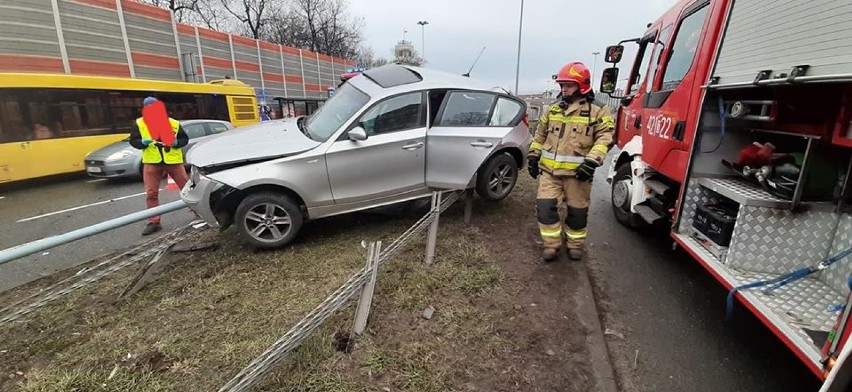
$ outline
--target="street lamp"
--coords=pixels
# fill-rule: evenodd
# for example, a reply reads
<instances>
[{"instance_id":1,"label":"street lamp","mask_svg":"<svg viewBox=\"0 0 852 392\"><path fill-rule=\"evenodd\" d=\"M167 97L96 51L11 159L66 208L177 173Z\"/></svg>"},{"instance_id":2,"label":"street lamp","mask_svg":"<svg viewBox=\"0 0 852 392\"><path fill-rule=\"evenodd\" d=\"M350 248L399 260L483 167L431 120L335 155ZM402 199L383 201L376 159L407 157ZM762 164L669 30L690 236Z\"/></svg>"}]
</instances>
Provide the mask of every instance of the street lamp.
<instances>
[{"instance_id":1,"label":"street lamp","mask_svg":"<svg viewBox=\"0 0 852 392\"><path fill-rule=\"evenodd\" d=\"M597 57L600 53L601 52L595 52L591 53L594 55L593 72L592 71L593 78L595 74L596 76L596 71Z\"/></svg>"},{"instance_id":2,"label":"street lamp","mask_svg":"<svg viewBox=\"0 0 852 392\"><path fill-rule=\"evenodd\" d=\"M425 61L425 26L430 23L427 23L429 22L424 20L422 21L418 21L417 24L421 26L421 56Z\"/></svg>"},{"instance_id":3,"label":"street lamp","mask_svg":"<svg viewBox=\"0 0 852 392\"><path fill-rule=\"evenodd\" d=\"M515 95L518 95L519 70L520 65L521 43L522 32L523 18L524 0L521 0L520 15L519 21L518 42L518 47L516 68L515 89Z\"/></svg>"}]
</instances>

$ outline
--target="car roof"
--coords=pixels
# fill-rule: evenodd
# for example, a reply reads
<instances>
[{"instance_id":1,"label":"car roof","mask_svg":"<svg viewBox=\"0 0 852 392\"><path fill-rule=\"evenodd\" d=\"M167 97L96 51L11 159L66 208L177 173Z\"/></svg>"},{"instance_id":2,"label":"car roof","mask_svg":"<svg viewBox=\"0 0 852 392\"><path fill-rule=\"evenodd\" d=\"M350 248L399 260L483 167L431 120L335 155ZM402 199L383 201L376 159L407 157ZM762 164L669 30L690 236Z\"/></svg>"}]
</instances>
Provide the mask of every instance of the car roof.
<instances>
[{"instance_id":1,"label":"car roof","mask_svg":"<svg viewBox=\"0 0 852 392\"><path fill-rule=\"evenodd\" d=\"M362 75L351 79L349 83L373 97L379 97L393 95L409 91L433 89L458 89L488 91L506 94L508 93L499 87L488 83L460 75L426 68L397 64L389 64L366 72ZM373 80L370 75L383 75L384 78L377 77ZM407 80L407 83L393 83L401 80ZM389 87L382 87L383 82ZM411 81L419 78L419 81Z\"/></svg>"},{"instance_id":2,"label":"car roof","mask_svg":"<svg viewBox=\"0 0 852 392\"><path fill-rule=\"evenodd\" d=\"M192 119L190 120L180 120L181 125L192 125L192 124L208 122L226 123L226 121L213 119Z\"/></svg>"}]
</instances>

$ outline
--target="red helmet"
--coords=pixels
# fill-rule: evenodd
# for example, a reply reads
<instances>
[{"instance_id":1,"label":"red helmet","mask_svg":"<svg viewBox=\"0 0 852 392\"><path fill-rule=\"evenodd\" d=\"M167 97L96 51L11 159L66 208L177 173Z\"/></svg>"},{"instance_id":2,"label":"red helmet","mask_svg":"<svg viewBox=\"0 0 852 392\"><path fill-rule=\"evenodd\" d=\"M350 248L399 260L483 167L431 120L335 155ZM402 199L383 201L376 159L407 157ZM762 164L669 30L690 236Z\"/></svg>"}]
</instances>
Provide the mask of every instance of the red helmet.
<instances>
[{"instance_id":1,"label":"red helmet","mask_svg":"<svg viewBox=\"0 0 852 392\"><path fill-rule=\"evenodd\" d=\"M557 75L556 79L556 83L574 82L578 84L580 93L584 95L590 93L592 89L591 80L591 74L589 69L581 62L573 62L563 66Z\"/></svg>"}]
</instances>

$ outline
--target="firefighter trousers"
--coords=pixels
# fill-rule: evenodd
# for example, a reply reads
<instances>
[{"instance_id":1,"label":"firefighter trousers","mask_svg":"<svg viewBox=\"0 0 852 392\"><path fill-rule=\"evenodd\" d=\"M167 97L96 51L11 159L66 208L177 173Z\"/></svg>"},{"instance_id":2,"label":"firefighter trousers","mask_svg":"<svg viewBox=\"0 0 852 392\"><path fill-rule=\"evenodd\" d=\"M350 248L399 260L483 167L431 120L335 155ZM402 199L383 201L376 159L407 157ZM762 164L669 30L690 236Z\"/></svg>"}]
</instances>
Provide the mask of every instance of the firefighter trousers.
<instances>
[{"instance_id":1,"label":"firefighter trousers","mask_svg":"<svg viewBox=\"0 0 852 392\"><path fill-rule=\"evenodd\" d=\"M543 172L539 178L536 206L539 225L544 247L556 249L562 245L563 233L567 239L567 248L572 249L582 249L586 239L587 231L587 220L592 184L587 181L581 181L572 176L556 176ZM564 217L564 223L560 217L559 205L563 200L567 205L567 210Z\"/></svg>"}]
</instances>

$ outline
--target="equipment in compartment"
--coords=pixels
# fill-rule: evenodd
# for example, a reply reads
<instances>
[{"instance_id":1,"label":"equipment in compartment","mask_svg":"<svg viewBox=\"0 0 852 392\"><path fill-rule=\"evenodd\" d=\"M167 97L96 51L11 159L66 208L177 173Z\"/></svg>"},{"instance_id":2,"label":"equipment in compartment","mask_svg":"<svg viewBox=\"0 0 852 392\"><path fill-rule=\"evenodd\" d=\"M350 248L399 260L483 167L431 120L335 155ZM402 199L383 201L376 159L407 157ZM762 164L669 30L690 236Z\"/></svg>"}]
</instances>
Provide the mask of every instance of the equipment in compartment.
<instances>
[{"instance_id":1,"label":"equipment in compartment","mask_svg":"<svg viewBox=\"0 0 852 392\"><path fill-rule=\"evenodd\" d=\"M735 224L737 211L735 207L731 207L723 204L704 204L698 206L693 222L693 227L717 245L723 247L728 247L730 244Z\"/></svg>"}]
</instances>

